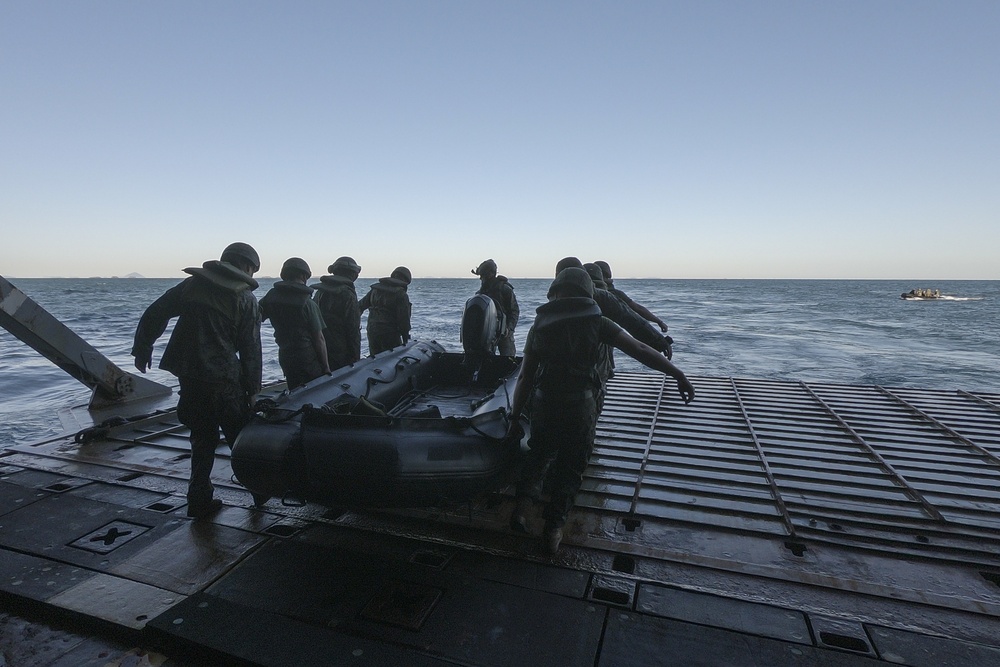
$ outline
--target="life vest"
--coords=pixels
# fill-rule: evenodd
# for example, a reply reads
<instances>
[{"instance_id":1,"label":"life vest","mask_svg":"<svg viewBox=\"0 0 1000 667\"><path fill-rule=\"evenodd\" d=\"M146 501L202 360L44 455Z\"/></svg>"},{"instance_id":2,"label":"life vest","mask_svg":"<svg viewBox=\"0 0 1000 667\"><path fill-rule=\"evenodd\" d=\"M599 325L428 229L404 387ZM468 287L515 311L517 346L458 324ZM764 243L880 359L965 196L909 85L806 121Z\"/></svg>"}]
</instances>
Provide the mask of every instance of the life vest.
<instances>
[{"instance_id":1,"label":"life vest","mask_svg":"<svg viewBox=\"0 0 1000 667\"><path fill-rule=\"evenodd\" d=\"M533 347L539 358L539 366L535 379L537 388L545 394L572 393L601 389L601 380L599 374L601 309L592 299L585 297L568 297L554 300L537 308L533 330Z\"/></svg>"},{"instance_id":2,"label":"life vest","mask_svg":"<svg viewBox=\"0 0 1000 667\"><path fill-rule=\"evenodd\" d=\"M300 350L312 352L312 338L305 303L310 300L312 288L298 282L278 281L260 301L264 319L270 319L275 330L275 340L281 351Z\"/></svg>"}]
</instances>

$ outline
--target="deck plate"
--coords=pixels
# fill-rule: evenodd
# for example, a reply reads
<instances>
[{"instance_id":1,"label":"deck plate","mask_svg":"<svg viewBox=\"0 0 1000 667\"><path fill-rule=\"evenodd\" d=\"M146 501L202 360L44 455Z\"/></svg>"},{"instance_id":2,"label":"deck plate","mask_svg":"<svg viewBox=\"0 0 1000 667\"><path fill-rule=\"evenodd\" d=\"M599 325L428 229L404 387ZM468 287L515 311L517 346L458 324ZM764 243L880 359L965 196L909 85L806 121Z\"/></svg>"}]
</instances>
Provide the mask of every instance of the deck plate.
<instances>
[{"instance_id":1,"label":"deck plate","mask_svg":"<svg viewBox=\"0 0 1000 667\"><path fill-rule=\"evenodd\" d=\"M192 522L182 514L188 471L187 432L169 411L131 422L85 447L66 437L5 448L0 486L0 595L34 602L55 613L81 614L142 633L171 650L267 664L326 664L337 657L404 664L665 664L757 664L968 666L1000 663L1000 395L961 392L720 378L694 378L699 398L685 406L661 376L622 373L611 382L593 456L558 556L544 555L537 539L508 529L509 488L461 507L384 511L323 507L273 499L261 511L231 475L226 446L219 448L212 480L227 506L207 522ZM77 540L103 536L111 548L103 554L67 546ZM528 524L537 532L541 525L537 506ZM126 541L129 524L147 528Z\"/></svg>"}]
</instances>

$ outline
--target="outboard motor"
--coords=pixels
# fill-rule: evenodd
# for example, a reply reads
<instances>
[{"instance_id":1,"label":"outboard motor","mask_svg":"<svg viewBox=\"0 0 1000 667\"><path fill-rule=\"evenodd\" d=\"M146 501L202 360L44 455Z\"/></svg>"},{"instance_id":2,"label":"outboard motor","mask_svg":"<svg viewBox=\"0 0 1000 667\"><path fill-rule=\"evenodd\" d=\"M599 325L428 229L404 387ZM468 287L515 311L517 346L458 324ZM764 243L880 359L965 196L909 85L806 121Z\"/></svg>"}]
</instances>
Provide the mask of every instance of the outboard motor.
<instances>
[{"instance_id":1,"label":"outboard motor","mask_svg":"<svg viewBox=\"0 0 1000 667\"><path fill-rule=\"evenodd\" d=\"M466 302L462 320L460 337L465 355L465 364L472 369L474 381L485 358L496 354L499 337L504 330L505 318L493 299L484 294L476 294Z\"/></svg>"}]
</instances>

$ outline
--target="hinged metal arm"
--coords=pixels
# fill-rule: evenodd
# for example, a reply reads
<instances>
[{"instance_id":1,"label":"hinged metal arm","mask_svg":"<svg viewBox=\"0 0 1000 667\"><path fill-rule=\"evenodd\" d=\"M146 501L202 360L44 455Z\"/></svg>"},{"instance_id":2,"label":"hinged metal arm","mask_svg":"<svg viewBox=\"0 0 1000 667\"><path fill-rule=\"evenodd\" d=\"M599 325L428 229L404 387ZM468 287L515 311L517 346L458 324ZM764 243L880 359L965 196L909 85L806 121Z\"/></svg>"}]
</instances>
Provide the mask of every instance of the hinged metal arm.
<instances>
[{"instance_id":1,"label":"hinged metal arm","mask_svg":"<svg viewBox=\"0 0 1000 667\"><path fill-rule=\"evenodd\" d=\"M89 408L94 409L105 408L115 404L171 394L172 390L165 385L125 372L7 280L0 275L0 326L93 390Z\"/></svg>"}]
</instances>

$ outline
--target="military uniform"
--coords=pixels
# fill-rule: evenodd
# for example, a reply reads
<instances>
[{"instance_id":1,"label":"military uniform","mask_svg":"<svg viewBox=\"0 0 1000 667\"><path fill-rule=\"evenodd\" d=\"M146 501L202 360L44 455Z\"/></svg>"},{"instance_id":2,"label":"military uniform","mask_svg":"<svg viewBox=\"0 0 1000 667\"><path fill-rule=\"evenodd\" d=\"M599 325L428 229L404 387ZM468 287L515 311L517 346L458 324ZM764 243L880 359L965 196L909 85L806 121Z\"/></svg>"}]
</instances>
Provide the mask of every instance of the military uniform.
<instances>
[{"instance_id":1,"label":"military uniform","mask_svg":"<svg viewBox=\"0 0 1000 667\"><path fill-rule=\"evenodd\" d=\"M275 283L272 288L261 300L260 304L263 320L270 320L274 328L274 336L279 349L279 362L289 388L295 388L325 374L313 343L313 335L323 330L325 325L318 305L311 299L313 288L299 282L282 280Z\"/></svg>"},{"instance_id":2,"label":"military uniform","mask_svg":"<svg viewBox=\"0 0 1000 667\"><path fill-rule=\"evenodd\" d=\"M379 279L379 282L371 286L370 290L359 303L359 312L369 311L367 326L367 336L371 355L400 346L409 340L411 307L407 292L407 286L409 281L390 276Z\"/></svg>"},{"instance_id":3,"label":"military uniform","mask_svg":"<svg viewBox=\"0 0 1000 667\"><path fill-rule=\"evenodd\" d=\"M324 334L327 346L329 365L332 370L357 362L360 358L360 323L361 315L354 281L350 278L337 275L328 275L320 278L320 283L313 286L316 290L314 300L320 308L325 326Z\"/></svg>"},{"instance_id":4,"label":"military uniform","mask_svg":"<svg viewBox=\"0 0 1000 667\"><path fill-rule=\"evenodd\" d=\"M601 307L595 300L594 282L576 258L566 258L557 265L557 274L548 291L549 302L537 309L537 317L528 335L522 363L514 389L507 433L509 439L519 438L521 417L531 399L529 453L517 490L516 502L510 516L511 529L528 533L528 515L539 492L546 468L552 462L548 474L550 501L544 512L545 521L544 540L546 550L554 555L558 550L567 516L575 501L594 441L602 380L599 367L602 346L616 346L651 368L670 374L678 383L678 388L685 402L694 397L694 389L683 373L658 353L629 336L616 324L602 315Z\"/></svg>"},{"instance_id":5,"label":"military uniform","mask_svg":"<svg viewBox=\"0 0 1000 667\"><path fill-rule=\"evenodd\" d=\"M230 446L251 415L250 400L260 391L262 370L259 309L253 290L259 285L252 277L227 262L212 260L197 268L184 269L192 276L165 293L146 309L138 324L131 354L136 357L136 367L149 365L155 341L163 334L170 319L178 318L159 365L179 378L180 390L177 411L178 419L191 430L191 473L187 497L190 515L197 516L213 502L213 488L210 477L221 428Z\"/></svg>"},{"instance_id":6,"label":"military uniform","mask_svg":"<svg viewBox=\"0 0 1000 667\"><path fill-rule=\"evenodd\" d=\"M594 300L586 297L568 297L552 301L538 308L535 321L528 334L524 353L539 358L531 407L531 427L530 450L518 490L518 496L538 498L543 477L547 476L550 501L543 514L548 528L562 528L578 492L594 441L602 380L597 368L603 346L612 344L621 331L619 326L601 314L601 310Z\"/></svg>"}]
</instances>

